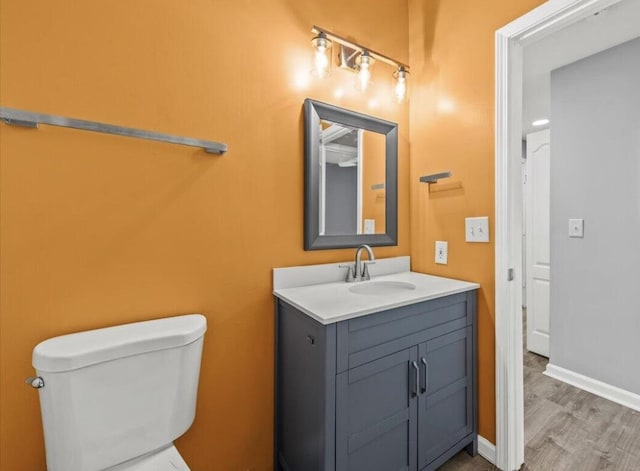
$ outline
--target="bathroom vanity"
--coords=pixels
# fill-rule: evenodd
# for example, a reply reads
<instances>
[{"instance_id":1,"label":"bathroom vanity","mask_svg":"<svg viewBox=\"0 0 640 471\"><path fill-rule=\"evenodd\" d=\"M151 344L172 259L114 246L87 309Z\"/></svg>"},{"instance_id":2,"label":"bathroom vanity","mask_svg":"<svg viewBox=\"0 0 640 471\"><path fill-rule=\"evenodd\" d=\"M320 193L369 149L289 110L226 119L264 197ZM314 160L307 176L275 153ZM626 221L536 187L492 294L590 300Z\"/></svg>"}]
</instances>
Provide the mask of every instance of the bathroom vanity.
<instances>
[{"instance_id":1,"label":"bathroom vanity","mask_svg":"<svg viewBox=\"0 0 640 471\"><path fill-rule=\"evenodd\" d=\"M409 272L409 257L380 260L372 268L372 280L359 283L345 283L341 278L344 272L335 264L274 270L274 294L276 298L276 384L275 469L285 471L360 471L433 470L464 448L474 456L477 452L476 292L478 284Z\"/></svg>"}]
</instances>

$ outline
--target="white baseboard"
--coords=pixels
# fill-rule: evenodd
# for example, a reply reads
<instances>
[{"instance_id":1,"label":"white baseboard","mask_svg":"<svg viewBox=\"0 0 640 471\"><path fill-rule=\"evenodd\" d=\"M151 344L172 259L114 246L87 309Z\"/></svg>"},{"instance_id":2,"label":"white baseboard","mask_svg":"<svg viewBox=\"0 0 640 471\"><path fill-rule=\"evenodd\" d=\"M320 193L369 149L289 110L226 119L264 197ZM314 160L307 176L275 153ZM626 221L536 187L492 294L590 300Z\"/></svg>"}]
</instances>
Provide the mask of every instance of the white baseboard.
<instances>
[{"instance_id":1,"label":"white baseboard","mask_svg":"<svg viewBox=\"0 0 640 471\"><path fill-rule=\"evenodd\" d=\"M544 373L545 375L589 392L604 398L635 410L640 411L640 395L628 391L609 384L580 374L564 368L548 363Z\"/></svg>"},{"instance_id":2,"label":"white baseboard","mask_svg":"<svg viewBox=\"0 0 640 471\"><path fill-rule=\"evenodd\" d=\"M478 453L484 458L491 463L495 465L496 459L496 450L495 445L482 436L478 435Z\"/></svg>"}]
</instances>

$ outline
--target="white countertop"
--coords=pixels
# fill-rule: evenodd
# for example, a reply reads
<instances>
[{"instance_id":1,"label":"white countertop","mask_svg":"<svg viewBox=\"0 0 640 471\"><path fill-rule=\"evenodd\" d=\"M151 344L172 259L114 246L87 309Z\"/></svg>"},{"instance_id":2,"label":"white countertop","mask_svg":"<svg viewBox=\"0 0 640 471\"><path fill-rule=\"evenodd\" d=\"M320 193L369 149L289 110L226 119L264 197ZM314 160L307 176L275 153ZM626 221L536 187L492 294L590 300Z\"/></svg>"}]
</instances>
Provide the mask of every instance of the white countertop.
<instances>
[{"instance_id":1,"label":"white countertop","mask_svg":"<svg viewBox=\"0 0 640 471\"><path fill-rule=\"evenodd\" d=\"M328 324L358 317L373 313L472 290L480 288L480 284L408 271L400 272L376 276L372 273L372 280L354 283L347 283L343 281L336 281L289 287L281 283L274 283L274 295L305 313L322 324ZM408 282L415 285L415 289L407 290L401 290L382 296L378 295L353 293L348 290L356 284L372 283L378 281L387 281ZM323 265L326 267L337 264ZM300 271L301 267L294 267Z\"/></svg>"}]
</instances>

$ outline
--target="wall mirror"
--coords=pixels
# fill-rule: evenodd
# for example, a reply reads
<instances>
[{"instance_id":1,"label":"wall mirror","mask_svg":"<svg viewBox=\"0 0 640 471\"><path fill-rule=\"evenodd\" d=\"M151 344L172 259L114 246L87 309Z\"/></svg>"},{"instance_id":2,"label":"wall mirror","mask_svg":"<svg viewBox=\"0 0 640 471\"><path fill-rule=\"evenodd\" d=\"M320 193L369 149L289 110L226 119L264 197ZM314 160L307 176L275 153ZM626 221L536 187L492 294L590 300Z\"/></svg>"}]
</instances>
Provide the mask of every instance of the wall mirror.
<instances>
[{"instance_id":1,"label":"wall mirror","mask_svg":"<svg viewBox=\"0 0 640 471\"><path fill-rule=\"evenodd\" d=\"M397 245L397 152L398 145L397 124L384 120L313 100L307 98L304 105L305 127L305 213L304 246L305 250L354 247L361 244L374 246Z\"/></svg>"}]
</instances>

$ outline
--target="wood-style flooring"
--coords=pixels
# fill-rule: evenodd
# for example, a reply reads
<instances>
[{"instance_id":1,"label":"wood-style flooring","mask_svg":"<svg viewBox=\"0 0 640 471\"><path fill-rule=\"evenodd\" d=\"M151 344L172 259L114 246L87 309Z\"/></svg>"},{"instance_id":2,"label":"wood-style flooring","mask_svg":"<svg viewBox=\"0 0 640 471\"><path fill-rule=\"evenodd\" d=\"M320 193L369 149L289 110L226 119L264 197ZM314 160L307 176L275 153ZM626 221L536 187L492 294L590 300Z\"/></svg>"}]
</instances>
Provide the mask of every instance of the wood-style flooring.
<instances>
[{"instance_id":1,"label":"wood-style flooring","mask_svg":"<svg viewBox=\"0 0 640 471\"><path fill-rule=\"evenodd\" d=\"M597 471L604 470L627 471L640 471L640 413L559 381L543 375L548 359L526 351L524 357L525 463L520 471ZM479 455L472 459L464 450L441 467L438 471L492 471L498 469Z\"/></svg>"}]
</instances>

